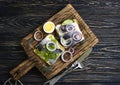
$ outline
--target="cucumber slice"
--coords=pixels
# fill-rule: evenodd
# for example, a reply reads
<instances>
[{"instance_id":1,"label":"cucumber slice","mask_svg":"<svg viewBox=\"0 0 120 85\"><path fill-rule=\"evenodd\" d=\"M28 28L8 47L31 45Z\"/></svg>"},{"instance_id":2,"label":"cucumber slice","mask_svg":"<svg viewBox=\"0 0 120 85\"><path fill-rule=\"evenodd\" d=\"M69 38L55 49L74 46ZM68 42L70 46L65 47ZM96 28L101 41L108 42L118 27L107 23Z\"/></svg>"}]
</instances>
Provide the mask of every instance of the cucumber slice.
<instances>
[{"instance_id":1,"label":"cucumber slice","mask_svg":"<svg viewBox=\"0 0 120 85\"><path fill-rule=\"evenodd\" d=\"M73 23L73 20L69 19L68 19L64 21L63 21L62 25L65 25Z\"/></svg>"}]
</instances>

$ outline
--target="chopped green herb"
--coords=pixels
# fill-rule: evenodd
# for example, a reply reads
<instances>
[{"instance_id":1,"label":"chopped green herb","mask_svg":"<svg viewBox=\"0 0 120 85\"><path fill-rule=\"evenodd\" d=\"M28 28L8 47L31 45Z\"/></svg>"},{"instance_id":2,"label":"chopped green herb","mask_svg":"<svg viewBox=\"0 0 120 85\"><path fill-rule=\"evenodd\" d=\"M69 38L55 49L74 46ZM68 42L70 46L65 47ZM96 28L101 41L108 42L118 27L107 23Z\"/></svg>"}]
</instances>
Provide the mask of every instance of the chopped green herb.
<instances>
[{"instance_id":1,"label":"chopped green herb","mask_svg":"<svg viewBox=\"0 0 120 85\"><path fill-rule=\"evenodd\" d=\"M48 48L53 49L55 48L55 45L54 44L50 44L49 43Z\"/></svg>"},{"instance_id":2,"label":"chopped green herb","mask_svg":"<svg viewBox=\"0 0 120 85\"><path fill-rule=\"evenodd\" d=\"M46 50L39 51L38 49L35 49L35 53L38 55L47 62L50 60L48 59L54 59L55 60L60 54L61 53L57 53Z\"/></svg>"}]
</instances>

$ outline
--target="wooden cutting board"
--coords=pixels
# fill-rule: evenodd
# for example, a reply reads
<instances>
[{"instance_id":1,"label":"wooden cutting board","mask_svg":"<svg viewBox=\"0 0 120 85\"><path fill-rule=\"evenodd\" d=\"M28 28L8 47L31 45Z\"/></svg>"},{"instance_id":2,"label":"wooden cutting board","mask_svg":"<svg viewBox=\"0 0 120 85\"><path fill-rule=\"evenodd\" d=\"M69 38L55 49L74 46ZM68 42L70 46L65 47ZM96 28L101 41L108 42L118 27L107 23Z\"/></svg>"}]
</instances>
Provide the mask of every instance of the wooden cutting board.
<instances>
[{"instance_id":1,"label":"wooden cutting board","mask_svg":"<svg viewBox=\"0 0 120 85\"><path fill-rule=\"evenodd\" d=\"M31 33L29 34L24 38L23 39L21 43L21 44L23 47L28 56L28 60L24 61L24 63L19 65L19 66L12 70L10 73L14 78L16 80L18 79L26 73L34 66L36 66L43 75L48 79L50 79L56 75L64 69L69 65L79 58L80 56L81 55L88 49L92 47L97 43L98 43L98 39L89 27L84 21L73 7L71 4L68 4L67 6L53 16L47 21L51 21L55 23L55 25L59 24L60 23L66 19L76 19L78 22L78 24L85 38L84 42L80 43L79 43L74 46L75 52L73 56L73 58L71 62L66 62L68 63L63 62L60 58L52 65L48 65L47 63L34 53L34 49L35 47L39 42L35 40L34 40L33 36L35 31L39 30L42 31L44 34L44 38L46 35L48 35L43 32L43 26L44 25L41 25L37 28ZM53 34L54 35L56 35L55 31ZM23 66L26 64L26 67ZM22 69L20 69L18 68L21 68L22 66ZM15 76L16 71L17 73ZM18 72L18 69L20 70ZM21 71L24 70L26 71Z\"/></svg>"}]
</instances>

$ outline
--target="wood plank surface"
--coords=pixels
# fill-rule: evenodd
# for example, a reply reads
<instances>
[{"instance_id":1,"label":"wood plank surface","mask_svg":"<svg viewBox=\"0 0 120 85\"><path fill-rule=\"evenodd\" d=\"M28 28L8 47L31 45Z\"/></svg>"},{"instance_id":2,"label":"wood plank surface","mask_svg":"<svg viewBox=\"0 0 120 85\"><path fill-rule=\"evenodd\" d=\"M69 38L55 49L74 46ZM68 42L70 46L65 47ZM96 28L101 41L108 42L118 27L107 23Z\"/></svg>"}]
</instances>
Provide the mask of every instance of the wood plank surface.
<instances>
[{"instance_id":1,"label":"wood plank surface","mask_svg":"<svg viewBox=\"0 0 120 85\"><path fill-rule=\"evenodd\" d=\"M23 1L18 0L18 1L9 0L3 1L5 0L1 0L0 3L0 85L3 85L3 82L10 77L9 72L9 71L20 63L27 58L27 56L24 51L20 44L22 38L24 37L31 32L37 27L44 22L53 15L63 8L66 4L71 3L89 26L92 30L98 37L99 39L99 43L94 47L93 51L89 57L83 62L86 66L83 70L77 70L62 78L56 85L66 84L77 85L120 85L120 54L120 5L120 1L118 0L65 0L42 0L38 1L38 0L34 1L22 0ZM25 85L38 85L42 84L45 80L45 79L39 71L35 68L32 69L32 70L23 77L22 76L21 80L24 84Z\"/></svg>"}]
</instances>

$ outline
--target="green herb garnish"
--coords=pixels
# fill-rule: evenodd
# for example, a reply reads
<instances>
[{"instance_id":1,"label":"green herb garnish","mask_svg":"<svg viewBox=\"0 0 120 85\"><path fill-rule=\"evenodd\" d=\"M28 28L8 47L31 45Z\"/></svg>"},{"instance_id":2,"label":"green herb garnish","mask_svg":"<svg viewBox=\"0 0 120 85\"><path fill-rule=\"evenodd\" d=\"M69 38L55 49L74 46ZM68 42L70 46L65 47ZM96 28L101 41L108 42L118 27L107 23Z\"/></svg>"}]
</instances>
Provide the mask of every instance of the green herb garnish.
<instances>
[{"instance_id":1,"label":"green herb garnish","mask_svg":"<svg viewBox=\"0 0 120 85\"><path fill-rule=\"evenodd\" d=\"M61 53L57 53L44 49L40 51L37 49L35 49L35 53L38 55L47 62L49 62L50 59L56 60L56 59L60 54Z\"/></svg>"},{"instance_id":2,"label":"green herb garnish","mask_svg":"<svg viewBox=\"0 0 120 85\"><path fill-rule=\"evenodd\" d=\"M50 44L49 43L48 48L53 49L55 48L55 45L54 44Z\"/></svg>"}]
</instances>

